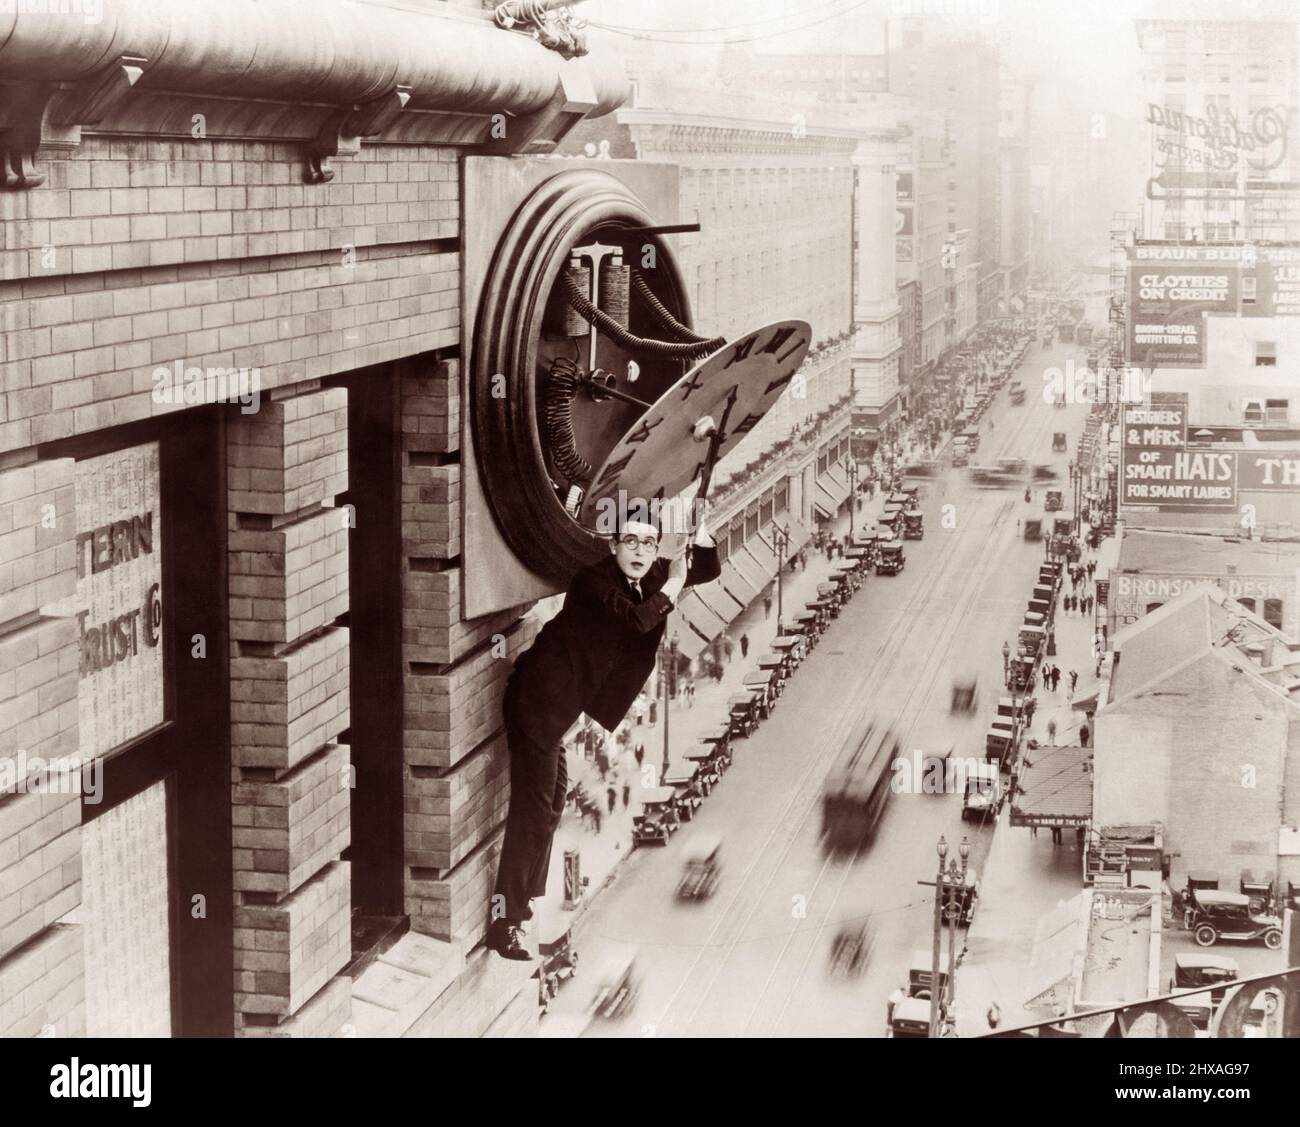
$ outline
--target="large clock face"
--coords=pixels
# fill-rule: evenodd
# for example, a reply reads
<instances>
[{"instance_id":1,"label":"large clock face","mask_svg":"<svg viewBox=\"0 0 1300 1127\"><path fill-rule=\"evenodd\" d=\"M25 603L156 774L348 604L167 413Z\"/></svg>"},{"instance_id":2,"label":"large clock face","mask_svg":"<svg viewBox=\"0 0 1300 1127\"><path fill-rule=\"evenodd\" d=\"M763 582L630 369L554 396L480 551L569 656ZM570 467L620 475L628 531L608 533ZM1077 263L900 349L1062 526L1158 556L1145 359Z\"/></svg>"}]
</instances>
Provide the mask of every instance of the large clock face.
<instances>
[{"instance_id":1,"label":"large clock face","mask_svg":"<svg viewBox=\"0 0 1300 1127\"><path fill-rule=\"evenodd\" d=\"M610 516L625 513L632 515L643 509L654 516L656 501L679 496L695 482L703 483L711 467L710 462L722 457L753 429L791 381L809 349L811 330L806 322L792 321L769 325L736 339L696 366L635 422L635 426L621 438L592 479L579 513L584 525L610 531Z\"/></svg>"},{"instance_id":2,"label":"large clock face","mask_svg":"<svg viewBox=\"0 0 1300 1127\"><path fill-rule=\"evenodd\" d=\"M604 170L585 166L560 172L540 184L516 210L497 245L479 297L470 385L471 421L483 490L499 531L516 556L534 573L561 585L607 550L597 502L628 494L646 498L673 496L689 486L701 460L735 445L774 401L807 352L809 331L803 322L785 322L732 341L705 341L693 331L679 268L669 247L651 231L656 221L622 182ZM698 440L694 425L706 414L722 425L721 443ZM589 302L616 321L591 324Z\"/></svg>"}]
</instances>

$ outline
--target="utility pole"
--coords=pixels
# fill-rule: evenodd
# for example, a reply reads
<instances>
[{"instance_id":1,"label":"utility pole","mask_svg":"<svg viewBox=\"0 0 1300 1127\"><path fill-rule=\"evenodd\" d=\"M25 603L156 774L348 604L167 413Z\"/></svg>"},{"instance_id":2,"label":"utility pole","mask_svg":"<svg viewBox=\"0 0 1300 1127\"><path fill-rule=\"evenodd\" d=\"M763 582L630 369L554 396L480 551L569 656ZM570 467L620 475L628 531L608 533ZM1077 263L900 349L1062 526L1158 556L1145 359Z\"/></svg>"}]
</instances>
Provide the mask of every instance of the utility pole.
<instances>
[{"instance_id":1,"label":"utility pole","mask_svg":"<svg viewBox=\"0 0 1300 1127\"><path fill-rule=\"evenodd\" d=\"M773 522L773 538L777 551L778 562L777 583L778 605L778 634L784 634L783 613L783 579L785 556L789 546L789 534L787 530Z\"/></svg>"},{"instance_id":2,"label":"utility pole","mask_svg":"<svg viewBox=\"0 0 1300 1127\"><path fill-rule=\"evenodd\" d=\"M850 486L849 504L850 508L850 539L854 534L854 514L857 501L858 468L850 450L850 454L845 455L843 463Z\"/></svg>"},{"instance_id":3,"label":"utility pole","mask_svg":"<svg viewBox=\"0 0 1300 1127\"><path fill-rule=\"evenodd\" d=\"M667 774L670 764L669 758L670 740L669 706L675 684L678 646L678 634L673 634L671 640L665 638L662 651L664 660L663 691L663 712L664 716L662 766L660 780Z\"/></svg>"},{"instance_id":4,"label":"utility pole","mask_svg":"<svg viewBox=\"0 0 1300 1127\"><path fill-rule=\"evenodd\" d=\"M933 926L932 969L930 1019L930 1038L940 1037L944 1017L951 1017L955 996L956 935L959 912L958 897L964 887L971 844L964 836L958 848L959 858L947 859L949 846L942 835L936 846L939 864L935 881L917 883L935 888L935 908ZM940 977L942 938L945 913L950 927L947 986L941 990Z\"/></svg>"}]
</instances>

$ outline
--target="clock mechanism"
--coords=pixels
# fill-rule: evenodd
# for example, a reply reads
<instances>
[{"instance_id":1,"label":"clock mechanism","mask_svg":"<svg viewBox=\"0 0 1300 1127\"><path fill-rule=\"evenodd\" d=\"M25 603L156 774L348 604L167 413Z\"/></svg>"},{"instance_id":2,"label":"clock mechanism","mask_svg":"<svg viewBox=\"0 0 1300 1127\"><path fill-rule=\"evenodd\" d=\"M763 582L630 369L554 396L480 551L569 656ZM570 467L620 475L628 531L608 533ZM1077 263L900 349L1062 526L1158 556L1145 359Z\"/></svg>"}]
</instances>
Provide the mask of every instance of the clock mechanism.
<instances>
[{"instance_id":1,"label":"clock mechanism","mask_svg":"<svg viewBox=\"0 0 1300 1127\"><path fill-rule=\"evenodd\" d=\"M812 334L804 321L780 322L730 341L694 331L676 258L660 236L675 228L658 227L624 183L603 170L585 167L561 172L538 185L516 210L498 243L481 291L470 392L475 445L486 498L501 536L530 571L564 585L576 570L598 558L619 514L636 515L690 491L703 498L715 463L762 418L804 359Z\"/></svg>"}]
</instances>

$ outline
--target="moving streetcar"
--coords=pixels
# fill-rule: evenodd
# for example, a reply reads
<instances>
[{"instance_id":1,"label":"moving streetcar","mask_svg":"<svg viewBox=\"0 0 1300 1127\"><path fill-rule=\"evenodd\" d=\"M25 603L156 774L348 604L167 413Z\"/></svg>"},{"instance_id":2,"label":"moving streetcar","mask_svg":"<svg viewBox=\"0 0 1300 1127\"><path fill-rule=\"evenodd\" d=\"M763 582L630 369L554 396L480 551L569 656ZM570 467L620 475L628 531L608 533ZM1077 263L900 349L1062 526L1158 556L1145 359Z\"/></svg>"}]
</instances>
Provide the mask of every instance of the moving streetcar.
<instances>
[{"instance_id":1,"label":"moving streetcar","mask_svg":"<svg viewBox=\"0 0 1300 1127\"><path fill-rule=\"evenodd\" d=\"M868 723L860 739L845 752L827 778L823 799L822 836L829 851L855 851L874 833L891 793L891 764L900 754L900 742L891 729Z\"/></svg>"}]
</instances>

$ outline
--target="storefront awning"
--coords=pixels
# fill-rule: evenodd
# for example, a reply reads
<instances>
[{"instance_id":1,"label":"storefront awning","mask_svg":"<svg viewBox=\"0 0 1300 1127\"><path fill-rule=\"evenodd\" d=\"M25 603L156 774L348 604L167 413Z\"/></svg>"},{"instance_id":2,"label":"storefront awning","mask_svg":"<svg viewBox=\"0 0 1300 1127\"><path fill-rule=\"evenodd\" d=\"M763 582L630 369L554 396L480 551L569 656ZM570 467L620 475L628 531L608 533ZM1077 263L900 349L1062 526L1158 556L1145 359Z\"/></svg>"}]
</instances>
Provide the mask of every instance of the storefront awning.
<instances>
[{"instance_id":1,"label":"storefront awning","mask_svg":"<svg viewBox=\"0 0 1300 1127\"><path fill-rule=\"evenodd\" d=\"M1093 749L1082 747L1041 747L1026 753L1029 761L1022 769L1016 794L1012 801L1010 819L1013 826L1077 827L1086 825L1092 817L1093 781L1091 766Z\"/></svg>"},{"instance_id":2,"label":"storefront awning","mask_svg":"<svg viewBox=\"0 0 1300 1127\"><path fill-rule=\"evenodd\" d=\"M758 566L762 574L769 578L775 577L777 570L777 557L773 550L762 537L751 537L746 542L741 553L747 553Z\"/></svg>"},{"instance_id":3,"label":"storefront awning","mask_svg":"<svg viewBox=\"0 0 1300 1127\"><path fill-rule=\"evenodd\" d=\"M729 559L723 566L721 575L717 581L709 586L716 586L722 589L736 607L733 617L754 602L766 584L757 584Z\"/></svg>"},{"instance_id":4,"label":"storefront awning","mask_svg":"<svg viewBox=\"0 0 1300 1127\"><path fill-rule=\"evenodd\" d=\"M723 565L722 573L718 580L693 588L697 597L724 625L728 625L752 600L752 596L746 597L748 586L740 581L734 567L729 562Z\"/></svg>"},{"instance_id":5,"label":"storefront awning","mask_svg":"<svg viewBox=\"0 0 1300 1127\"><path fill-rule=\"evenodd\" d=\"M699 596L698 589L692 588L684 592L668 624L667 631L669 637L677 635L679 652L693 659L703 651L712 639L718 636L726 625L719 617Z\"/></svg>"},{"instance_id":6,"label":"storefront awning","mask_svg":"<svg viewBox=\"0 0 1300 1127\"><path fill-rule=\"evenodd\" d=\"M753 556L742 550L729 557L726 563L733 568L744 581L756 591L761 591L768 583L772 577Z\"/></svg>"},{"instance_id":7,"label":"storefront awning","mask_svg":"<svg viewBox=\"0 0 1300 1127\"><path fill-rule=\"evenodd\" d=\"M835 463L817 478L817 493L815 503L820 512L829 509L829 515L833 515L849 496L851 490L838 463Z\"/></svg>"}]
</instances>

